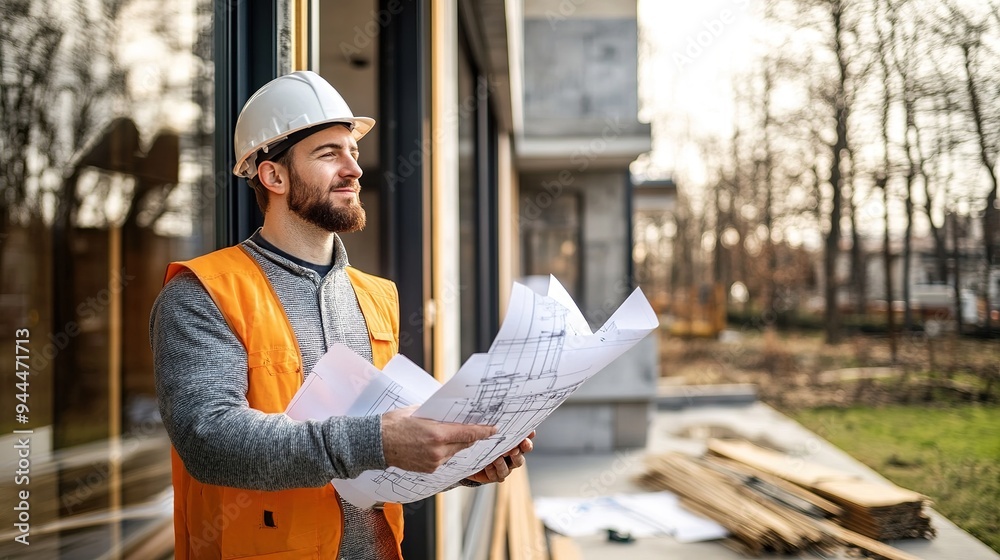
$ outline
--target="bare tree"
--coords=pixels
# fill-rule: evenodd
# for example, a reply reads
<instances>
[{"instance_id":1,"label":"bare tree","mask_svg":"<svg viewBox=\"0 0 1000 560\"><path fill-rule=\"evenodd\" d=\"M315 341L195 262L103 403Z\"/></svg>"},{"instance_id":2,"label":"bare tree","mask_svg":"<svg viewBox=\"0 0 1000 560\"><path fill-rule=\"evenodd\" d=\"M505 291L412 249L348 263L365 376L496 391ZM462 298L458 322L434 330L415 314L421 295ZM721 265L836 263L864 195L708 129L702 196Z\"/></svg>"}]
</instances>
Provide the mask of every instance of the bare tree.
<instances>
[{"instance_id":1,"label":"bare tree","mask_svg":"<svg viewBox=\"0 0 1000 560\"><path fill-rule=\"evenodd\" d=\"M789 43L767 38L753 73L740 77L734 88L738 119L717 166L719 179L704 202L715 206L701 215L716 237L711 276L717 280L729 274L747 284L751 306L773 308L783 288L780 277L782 228L790 223L820 225L822 232L826 339L833 344L841 335L839 267L844 238L850 236L850 286L858 313L864 313L867 293L865 236L882 234L886 276L886 311L892 337L896 329L892 308L895 293L901 288L906 328L914 327L912 284L920 281L916 240L925 214L934 246L931 282L957 281L957 272L949 273L944 216L965 207L955 205L949 193L970 191L975 180L961 165L975 146L977 167L987 170L990 192L969 198L974 213L981 215L985 239L985 277L979 293L989 298L990 271L997 259L998 226L996 163L1000 145L1000 64L996 63L1000 9L994 6L984 15L963 4L965 13L947 2L931 6L910 0L880 0L872 4L853 0L767 0L764 18L801 47L803 40L811 46L783 59ZM886 207L882 233L860 214L877 195ZM775 101L775 92L787 87L803 95L802 106L789 107ZM740 246L722 253L722 235L739 233ZM792 193L806 192L808 203L787 201ZM902 253L895 256L890 242L901 238Z\"/></svg>"},{"instance_id":2,"label":"bare tree","mask_svg":"<svg viewBox=\"0 0 1000 560\"><path fill-rule=\"evenodd\" d=\"M849 148L847 154L851 164L845 176L845 184L848 188L847 208L851 231L850 268L850 281L855 307L855 313L859 316L866 315L867 285L866 256L861 233L861 226L858 216L858 205L864 201L858 187L855 160L853 150Z\"/></svg>"},{"instance_id":3,"label":"bare tree","mask_svg":"<svg viewBox=\"0 0 1000 560\"><path fill-rule=\"evenodd\" d=\"M927 217L930 232L934 243L935 261L935 282L948 283L948 270L947 243L945 228L947 211L943 206L947 201L948 186L954 175L943 172L944 160L955 147L951 139L950 126L941 124L943 114L946 110L943 104L936 102L931 110L937 122L935 127L932 147L929 153L924 151L919 126L915 129L917 136L915 144L921 164L918 169L923 187L923 197L926 203L920 208ZM937 210L941 211L940 222L935 216Z\"/></svg>"},{"instance_id":4,"label":"bare tree","mask_svg":"<svg viewBox=\"0 0 1000 560\"><path fill-rule=\"evenodd\" d=\"M833 52L837 60L836 85L831 97L835 124L835 138L830 146L831 156L829 182L831 189L831 206L829 214L829 229L825 241L824 267L827 280L825 297L826 301L826 339L828 343L835 343L840 341L840 320L837 297L838 291L836 266L841 234L840 222L842 215L843 198L841 165L843 156L848 147L848 119L850 112L847 87L849 78L848 57L846 53L845 40L847 23L845 17L846 0L831 0L829 4Z\"/></svg>"},{"instance_id":5,"label":"bare tree","mask_svg":"<svg viewBox=\"0 0 1000 560\"><path fill-rule=\"evenodd\" d=\"M803 9L797 16L801 18L802 26L808 26L823 37L819 46L831 61L830 71L815 78L815 66L803 74L804 79L814 79L810 102L812 112L823 114L832 124L832 130L819 130L816 138L826 153L821 159L829 171L824 182L828 188L825 214L827 230L824 239L823 263L825 280L824 298L825 302L824 322L827 343L837 343L841 337L841 321L838 302L839 280L837 268L842 234L841 221L844 216L844 188L845 168L851 161L846 157L850 148L850 122L855 93L867 66L860 52L856 22L861 14L861 8L850 0L801 0L798 5Z\"/></svg>"},{"instance_id":6,"label":"bare tree","mask_svg":"<svg viewBox=\"0 0 1000 560\"><path fill-rule=\"evenodd\" d=\"M960 258L961 258L959 227L958 215L954 213L949 213L947 222L951 230L952 242L952 258L954 263L953 274L953 291L955 303L955 307L956 329L959 335L963 332L963 321L960 278L961 274Z\"/></svg>"},{"instance_id":7,"label":"bare tree","mask_svg":"<svg viewBox=\"0 0 1000 560\"><path fill-rule=\"evenodd\" d=\"M2 173L0 188L0 228L7 232L10 222L26 223L40 214L40 203L37 196L30 192L28 178L32 173L28 160L30 148L38 142L52 139L53 131L49 119L45 118L57 88L51 63L63 37L63 30L52 19L34 16L30 3L15 3L5 7L0 17L0 80L4 80L0 89L0 121L4 122L0 130L0 169Z\"/></svg>"},{"instance_id":8,"label":"bare tree","mask_svg":"<svg viewBox=\"0 0 1000 560\"><path fill-rule=\"evenodd\" d=\"M965 92L965 114L972 130L972 142L976 148L978 162L988 179L989 187L983 206L982 221L984 248L984 262L980 294L985 303L985 329L988 334L991 330L991 316L990 287L991 271L996 259L999 211L996 206L999 184L996 168L1000 146L1000 123L997 119L998 110L996 92L1000 85L996 76L1000 68L996 63L997 53L989 46L996 36L987 37L990 32L995 34L999 17L995 6L988 12L979 16L967 13L949 1L945 6L947 13L933 28L937 35L959 50L962 69L956 76Z\"/></svg>"},{"instance_id":9,"label":"bare tree","mask_svg":"<svg viewBox=\"0 0 1000 560\"><path fill-rule=\"evenodd\" d=\"M984 287L982 294L985 301L985 329L988 334L991 330L991 312L989 283L991 268L994 262L996 221L996 204L998 193L998 180L996 171L997 155L997 142L993 131L988 131L981 98L984 87L973 68L973 59L981 45L975 37L961 44L964 62L966 86L968 90L970 114L974 127L981 163L990 180L991 188L986 198L983 214L983 228L985 261L984 272Z\"/></svg>"},{"instance_id":10,"label":"bare tree","mask_svg":"<svg viewBox=\"0 0 1000 560\"><path fill-rule=\"evenodd\" d=\"M889 185L893 168L891 156L890 125L890 112L893 101L892 79L891 78L888 41L878 40L876 46L882 81L881 118L880 122L881 142L883 151L882 168L876 172L875 180L877 188L881 190L883 195L884 219L883 256L885 280L884 284L886 305L886 323L892 364L897 362L897 347L895 325L891 243ZM891 30L894 23L890 18L889 26Z\"/></svg>"}]
</instances>

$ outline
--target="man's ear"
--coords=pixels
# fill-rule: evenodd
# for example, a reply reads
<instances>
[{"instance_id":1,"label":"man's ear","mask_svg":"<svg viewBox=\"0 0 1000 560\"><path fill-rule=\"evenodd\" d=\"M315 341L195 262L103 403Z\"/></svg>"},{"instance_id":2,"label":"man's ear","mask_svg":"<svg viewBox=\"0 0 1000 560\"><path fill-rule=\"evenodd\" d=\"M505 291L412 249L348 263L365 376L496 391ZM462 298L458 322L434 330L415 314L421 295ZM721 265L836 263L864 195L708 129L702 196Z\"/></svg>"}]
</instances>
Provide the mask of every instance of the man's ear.
<instances>
[{"instance_id":1,"label":"man's ear","mask_svg":"<svg viewBox=\"0 0 1000 560\"><path fill-rule=\"evenodd\" d=\"M261 184L269 191L279 195L286 194L288 185L287 174L287 170L283 166L272 161L264 161L258 167L258 177Z\"/></svg>"}]
</instances>

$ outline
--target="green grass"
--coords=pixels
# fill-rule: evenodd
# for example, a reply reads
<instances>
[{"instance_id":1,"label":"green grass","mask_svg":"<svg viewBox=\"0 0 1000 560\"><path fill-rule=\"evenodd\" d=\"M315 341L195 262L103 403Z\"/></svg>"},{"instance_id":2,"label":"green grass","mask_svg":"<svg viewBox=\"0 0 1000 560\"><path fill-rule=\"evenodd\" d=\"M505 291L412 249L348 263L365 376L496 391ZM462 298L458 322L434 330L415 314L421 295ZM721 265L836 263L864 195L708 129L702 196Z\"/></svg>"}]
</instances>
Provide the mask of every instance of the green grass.
<instances>
[{"instance_id":1,"label":"green grass","mask_svg":"<svg viewBox=\"0 0 1000 560\"><path fill-rule=\"evenodd\" d=\"M890 406L879 408L819 408L789 412L796 420L900 486L923 493L933 499L935 509L996 551L1000 552L1000 406L957 405L948 407Z\"/></svg>"}]
</instances>

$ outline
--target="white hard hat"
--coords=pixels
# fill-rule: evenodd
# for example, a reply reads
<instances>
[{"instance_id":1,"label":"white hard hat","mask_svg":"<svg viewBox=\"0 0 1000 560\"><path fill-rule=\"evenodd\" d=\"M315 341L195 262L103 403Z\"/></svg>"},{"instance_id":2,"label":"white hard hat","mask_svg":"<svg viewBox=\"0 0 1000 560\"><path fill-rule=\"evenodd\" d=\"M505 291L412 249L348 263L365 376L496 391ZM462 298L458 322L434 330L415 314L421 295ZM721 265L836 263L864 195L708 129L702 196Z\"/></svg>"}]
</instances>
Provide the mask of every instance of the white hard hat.
<instances>
[{"instance_id":1,"label":"white hard hat","mask_svg":"<svg viewBox=\"0 0 1000 560\"><path fill-rule=\"evenodd\" d=\"M355 117L341 95L323 78L311 71L299 71L276 78L263 86L245 103L235 126L234 145L237 161L233 171L236 175L250 179L255 178L261 151L266 152L295 133L325 124L342 123L350 125L354 139L359 140L375 125L374 119L367 117Z\"/></svg>"}]
</instances>

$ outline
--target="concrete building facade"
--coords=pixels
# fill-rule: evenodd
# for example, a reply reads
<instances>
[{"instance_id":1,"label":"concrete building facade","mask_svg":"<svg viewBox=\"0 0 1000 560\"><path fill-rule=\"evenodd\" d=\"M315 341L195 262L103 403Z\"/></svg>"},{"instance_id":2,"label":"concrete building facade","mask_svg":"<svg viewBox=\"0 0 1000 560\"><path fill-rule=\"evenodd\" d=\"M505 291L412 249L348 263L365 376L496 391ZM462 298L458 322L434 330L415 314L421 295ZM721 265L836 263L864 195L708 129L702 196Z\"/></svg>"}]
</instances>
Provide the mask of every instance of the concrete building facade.
<instances>
[{"instance_id":1,"label":"concrete building facade","mask_svg":"<svg viewBox=\"0 0 1000 560\"><path fill-rule=\"evenodd\" d=\"M638 122L637 71L638 34L635 2L527 0L524 5L524 63L523 126L516 131L522 272L528 278L543 278L552 273L567 288L594 329L601 326L636 286L632 254L633 194L629 164L651 147L649 124ZM540 448L577 451L606 450L644 445L658 369L655 337L650 337L590 381L547 420L536 441Z\"/></svg>"}]
</instances>

